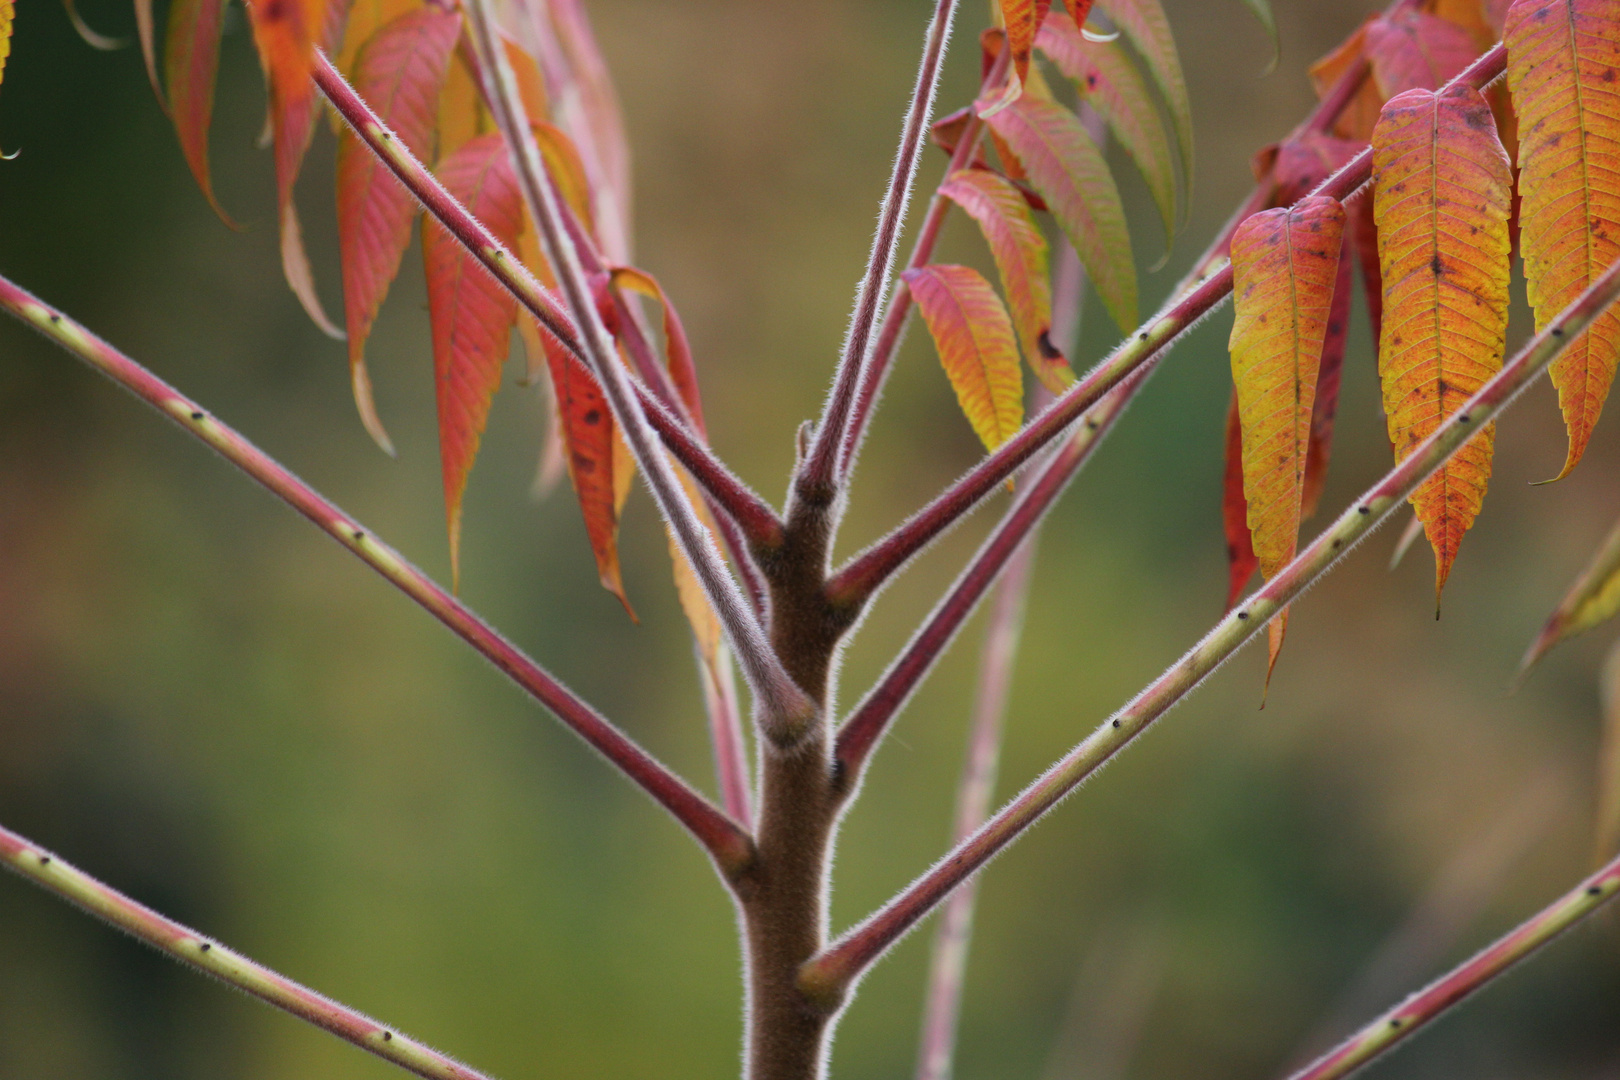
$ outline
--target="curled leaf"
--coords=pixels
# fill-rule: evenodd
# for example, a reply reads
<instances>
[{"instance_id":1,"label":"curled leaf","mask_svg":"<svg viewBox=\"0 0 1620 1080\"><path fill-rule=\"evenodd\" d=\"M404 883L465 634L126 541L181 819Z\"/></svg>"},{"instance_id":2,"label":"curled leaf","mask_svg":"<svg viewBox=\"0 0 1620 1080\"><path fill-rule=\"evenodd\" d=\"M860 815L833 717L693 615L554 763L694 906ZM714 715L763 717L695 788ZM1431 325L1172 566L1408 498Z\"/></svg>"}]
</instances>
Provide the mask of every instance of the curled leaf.
<instances>
[{"instance_id":1,"label":"curled leaf","mask_svg":"<svg viewBox=\"0 0 1620 1080\"><path fill-rule=\"evenodd\" d=\"M128 40L115 38L100 34L87 24L78 12L75 0L64 0L64 5L70 21L75 30L84 41L93 48L103 51L112 51L120 49L129 44Z\"/></svg>"},{"instance_id":2,"label":"curled leaf","mask_svg":"<svg viewBox=\"0 0 1620 1080\"><path fill-rule=\"evenodd\" d=\"M1137 280L1130 240L1118 191L1101 153L1074 113L1055 103L1027 95L987 119L988 124L1011 148L1073 245L1111 316L1122 329L1134 329L1137 324Z\"/></svg>"},{"instance_id":3,"label":"curled leaf","mask_svg":"<svg viewBox=\"0 0 1620 1080\"><path fill-rule=\"evenodd\" d=\"M1596 626L1620 612L1620 523L1617 523L1550 616L1521 664L1521 671L1528 670L1556 644Z\"/></svg>"},{"instance_id":4,"label":"curled leaf","mask_svg":"<svg viewBox=\"0 0 1620 1080\"><path fill-rule=\"evenodd\" d=\"M347 126L339 136L337 167L337 214L350 368L356 404L368 432L385 451L392 447L373 403L364 355L366 340L409 244L417 201ZM425 158L430 150L439 94L460 29L460 15L434 5L406 12L372 34L354 59L354 83L357 90L414 155Z\"/></svg>"},{"instance_id":5,"label":"curled leaf","mask_svg":"<svg viewBox=\"0 0 1620 1080\"><path fill-rule=\"evenodd\" d=\"M213 107L225 3L221 0L174 0L169 9L164 56L165 73L170 103L170 111L187 164L210 205L226 224L232 223L217 201L212 185L208 158L209 132Z\"/></svg>"},{"instance_id":6,"label":"curled leaf","mask_svg":"<svg viewBox=\"0 0 1620 1080\"><path fill-rule=\"evenodd\" d=\"M1379 367L1389 432L1397 460L1402 459L1501 368L1508 301L1510 168L1487 103L1474 89L1458 85L1442 93L1413 89L1388 102L1374 134L1374 206L1384 291ZM1411 499L1436 555L1436 604L1461 540L1480 510L1490 474L1494 427L1487 427L1418 488Z\"/></svg>"},{"instance_id":7,"label":"curled leaf","mask_svg":"<svg viewBox=\"0 0 1620 1080\"><path fill-rule=\"evenodd\" d=\"M642 270L628 267L619 267L612 270L611 281L615 287L636 292L656 301L662 310L665 345L665 360L674 388L700 436L706 432L695 366L686 332L677 312L656 278Z\"/></svg>"},{"instance_id":8,"label":"curled leaf","mask_svg":"<svg viewBox=\"0 0 1620 1080\"><path fill-rule=\"evenodd\" d=\"M471 254L434 219L424 219L423 246L432 334L441 459L453 571L458 575L462 497L509 349L510 335L517 314L516 301ZM509 249L516 246L522 218L522 200L504 140L497 134L474 139L439 167L437 174L447 189Z\"/></svg>"},{"instance_id":9,"label":"curled leaf","mask_svg":"<svg viewBox=\"0 0 1620 1080\"><path fill-rule=\"evenodd\" d=\"M901 275L924 317L945 370L965 414L986 447L993 450L1016 432L1023 419L1023 388L1014 333L1006 310L990 285L974 270L966 266L933 265L907 270Z\"/></svg>"},{"instance_id":10,"label":"curled leaf","mask_svg":"<svg viewBox=\"0 0 1620 1080\"><path fill-rule=\"evenodd\" d=\"M1119 44L1090 42L1068 21L1052 18L1043 25L1036 44L1076 86L1083 100L1097 111L1142 174L1158 208L1168 244L1173 236L1176 218L1176 180L1168 135L1142 76Z\"/></svg>"},{"instance_id":11,"label":"curled leaf","mask_svg":"<svg viewBox=\"0 0 1620 1080\"><path fill-rule=\"evenodd\" d=\"M1530 301L1539 331L1620 255L1620 91L1614 82L1620 66L1620 12L1614 4L1584 0L1519 0L1507 13L1508 81L1520 125L1519 168L1521 247ZM1580 461L1613 382L1620 353L1620 316L1607 309L1550 366L1568 432L1569 444L1561 479Z\"/></svg>"},{"instance_id":12,"label":"curled leaf","mask_svg":"<svg viewBox=\"0 0 1620 1080\"><path fill-rule=\"evenodd\" d=\"M1008 181L987 171L971 169L955 173L939 188L941 194L957 203L978 223L992 251L1025 357L1040 382L1054 394L1061 394L1076 378L1066 359L1051 341L1051 302L1047 245L1019 191Z\"/></svg>"}]
</instances>

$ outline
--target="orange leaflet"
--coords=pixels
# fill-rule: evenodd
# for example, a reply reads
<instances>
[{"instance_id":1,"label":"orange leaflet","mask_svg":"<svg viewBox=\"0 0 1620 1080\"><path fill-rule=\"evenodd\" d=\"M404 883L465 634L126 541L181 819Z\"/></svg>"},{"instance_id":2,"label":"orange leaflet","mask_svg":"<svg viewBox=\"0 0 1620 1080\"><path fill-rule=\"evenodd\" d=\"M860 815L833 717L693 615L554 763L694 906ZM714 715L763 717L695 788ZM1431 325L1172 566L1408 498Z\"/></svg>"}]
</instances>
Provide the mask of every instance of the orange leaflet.
<instances>
[{"instance_id":1,"label":"orange leaflet","mask_svg":"<svg viewBox=\"0 0 1620 1080\"><path fill-rule=\"evenodd\" d=\"M356 404L366 429L385 451L392 453L392 446L375 409L364 357L365 342L410 241L411 222L418 208L415 199L347 126L340 134L337 163L337 214L351 377ZM355 57L354 76L355 88L414 154L425 158L430 148L439 95L462 22L458 13L429 5L405 13L374 33Z\"/></svg>"},{"instance_id":2,"label":"orange leaflet","mask_svg":"<svg viewBox=\"0 0 1620 1080\"><path fill-rule=\"evenodd\" d=\"M1184 178L1189 191L1193 168L1193 134L1190 101L1169 22L1158 0L1099 0L1098 4L1130 42L1145 63L1168 107L1176 135Z\"/></svg>"},{"instance_id":3,"label":"orange leaflet","mask_svg":"<svg viewBox=\"0 0 1620 1080\"><path fill-rule=\"evenodd\" d=\"M1222 511L1229 569L1228 593L1225 610L1229 611L1235 605L1258 566L1247 518L1247 504L1244 493L1242 458L1242 438L1237 395L1234 387L1226 419Z\"/></svg>"},{"instance_id":4,"label":"orange leaflet","mask_svg":"<svg viewBox=\"0 0 1620 1080\"><path fill-rule=\"evenodd\" d=\"M5 64L10 55L15 13L13 0L0 0L0 80L3 80Z\"/></svg>"},{"instance_id":5,"label":"orange leaflet","mask_svg":"<svg viewBox=\"0 0 1620 1080\"><path fill-rule=\"evenodd\" d=\"M516 300L435 219L424 219L423 244L433 345L441 456L453 574L458 577L462 497L509 348L511 330L516 318ZM515 247L521 226L522 201L506 145L499 135L487 135L469 142L436 170L445 187L508 248Z\"/></svg>"},{"instance_id":6,"label":"orange leaflet","mask_svg":"<svg viewBox=\"0 0 1620 1080\"><path fill-rule=\"evenodd\" d=\"M1527 670L1555 644L1594 627L1620 612L1620 524L1617 524L1587 566L1572 585L1525 656L1520 670Z\"/></svg>"},{"instance_id":7,"label":"orange leaflet","mask_svg":"<svg viewBox=\"0 0 1620 1080\"><path fill-rule=\"evenodd\" d=\"M1235 318L1230 340L1232 372L1238 400L1242 444L1243 484L1253 549L1263 575L1268 579L1295 556L1319 370L1336 283L1345 215L1336 199L1314 195L1289 208L1271 209L1251 216L1238 227L1231 244ZM1287 622L1287 610L1270 625L1271 662L1274 666Z\"/></svg>"},{"instance_id":8,"label":"orange leaflet","mask_svg":"<svg viewBox=\"0 0 1620 1080\"><path fill-rule=\"evenodd\" d=\"M1466 68L1483 50L1475 35L1467 28L1447 19L1418 10L1403 8L1392 16L1381 16L1371 21L1366 28L1365 48L1380 92L1386 100L1410 89L1436 89Z\"/></svg>"},{"instance_id":9,"label":"orange leaflet","mask_svg":"<svg viewBox=\"0 0 1620 1080\"><path fill-rule=\"evenodd\" d=\"M1158 209L1169 242L1175 227L1175 175L1168 136L1143 78L1118 42L1097 42L1086 39L1077 26L1066 20L1050 19L1042 26L1036 44L1076 86L1084 100L1096 109L1144 177Z\"/></svg>"},{"instance_id":10,"label":"orange leaflet","mask_svg":"<svg viewBox=\"0 0 1620 1080\"><path fill-rule=\"evenodd\" d=\"M529 359L531 379L538 377L535 367L543 357L556 401L566 467L578 499L601 583L620 600L633 621L636 617L624 592L617 546L619 513L633 477L634 464L616 430L616 424L599 385L581 362L527 314L518 321ZM540 250L539 240L531 222L526 221L518 246L520 258L547 288L555 288L555 279Z\"/></svg>"},{"instance_id":11,"label":"orange leaflet","mask_svg":"<svg viewBox=\"0 0 1620 1080\"><path fill-rule=\"evenodd\" d=\"M457 55L452 59L440 97L437 122L437 160L444 160L471 139L494 130L493 119L486 108L470 70L461 56Z\"/></svg>"},{"instance_id":12,"label":"orange leaflet","mask_svg":"<svg viewBox=\"0 0 1620 1080\"><path fill-rule=\"evenodd\" d=\"M1325 97L1348 70L1363 61L1367 28L1377 20L1374 16L1331 52L1312 64L1308 72L1318 97ZM1365 142L1376 124L1384 100L1374 79L1364 78L1348 105L1341 112L1332 129L1337 136Z\"/></svg>"},{"instance_id":13,"label":"orange leaflet","mask_svg":"<svg viewBox=\"0 0 1620 1080\"><path fill-rule=\"evenodd\" d=\"M284 110L314 94L311 78L314 50L318 42L322 42L329 0L252 0L249 11L254 40L271 87L272 96Z\"/></svg>"},{"instance_id":14,"label":"orange leaflet","mask_svg":"<svg viewBox=\"0 0 1620 1080\"><path fill-rule=\"evenodd\" d=\"M582 161L574 144L561 129L544 120L534 119L531 123L531 129L539 146L548 172L571 211L586 231L594 236L595 232L591 193Z\"/></svg>"},{"instance_id":15,"label":"orange leaflet","mask_svg":"<svg viewBox=\"0 0 1620 1080\"><path fill-rule=\"evenodd\" d=\"M1131 244L1118 191L1101 153L1074 114L1056 103L1027 95L987 119L988 124L1012 149L1073 245L1111 316L1122 329L1134 329L1137 324L1137 285Z\"/></svg>"},{"instance_id":16,"label":"orange leaflet","mask_svg":"<svg viewBox=\"0 0 1620 1080\"><path fill-rule=\"evenodd\" d=\"M941 195L953 200L977 221L991 249L1013 315L1023 353L1038 379L1054 394L1061 394L1076 378L1066 359L1050 340L1051 306L1047 245L1019 191L1008 181L984 170L970 169L955 172L939 189Z\"/></svg>"},{"instance_id":17,"label":"orange leaflet","mask_svg":"<svg viewBox=\"0 0 1620 1080\"><path fill-rule=\"evenodd\" d=\"M227 224L232 223L215 198L208 160L208 138L212 112L225 0L174 0L169 9L164 59L171 114L186 161L210 205Z\"/></svg>"},{"instance_id":18,"label":"orange leaflet","mask_svg":"<svg viewBox=\"0 0 1620 1080\"><path fill-rule=\"evenodd\" d=\"M1508 55L1508 81L1520 124L1519 177L1521 245L1530 301L1538 330L1576 297L1620 254L1620 92L1614 80L1620 65L1620 10L1612 2L1521 0L1509 10L1504 40ZM1550 367L1570 441L1561 479L1582 457L1615 376L1620 347L1620 316L1607 309Z\"/></svg>"},{"instance_id":19,"label":"orange leaflet","mask_svg":"<svg viewBox=\"0 0 1620 1080\"><path fill-rule=\"evenodd\" d=\"M1002 302L985 279L969 266L933 265L907 270L901 275L922 313L962 409L986 447L993 450L1018 430L1023 418L1023 388L1017 348L1011 323Z\"/></svg>"},{"instance_id":20,"label":"orange leaflet","mask_svg":"<svg viewBox=\"0 0 1620 1080\"><path fill-rule=\"evenodd\" d=\"M1300 517L1303 522L1314 514L1324 487L1330 455L1349 327L1352 286L1351 260L1341 250L1317 379L1316 394L1311 418L1310 441L1302 486ZM1347 229L1351 214L1346 211Z\"/></svg>"},{"instance_id":21,"label":"orange leaflet","mask_svg":"<svg viewBox=\"0 0 1620 1080\"><path fill-rule=\"evenodd\" d=\"M1021 95L1030 72L1030 63L1037 31L1044 21L1052 0L999 0L1001 13L1007 44L1011 51L1012 66L1003 93L981 109L981 115L986 117L1006 107Z\"/></svg>"},{"instance_id":22,"label":"orange leaflet","mask_svg":"<svg viewBox=\"0 0 1620 1080\"><path fill-rule=\"evenodd\" d=\"M1374 208L1384 289L1384 316L1378 352L1388 432L1399 461L1501 368L1508 303L1510 168L1488 105L1477 91L1460 85L1440 94L1425 90L1409 90L1388 102L1374 134ZM1490 474L1494 429L1488 426L1418 488L1411 500L1436 555L1436 603L1463 536L1479 512Z\"/></svg>"},{"instance_id":23,"label":"orange leaflet","mask_svg":"<svg viewBox=\"0 0 1620 1080\"><path fill-rule=\"evenodd\" d=\"M658 281L649 273L630 267L617 267L612 269L611 282L615 287L634 291L655 300L662 310L665 341L665 359L674 387L697 432L702 436L706 431L694 363L688 339L680 318Z\"/></svg>"}]
</instances>

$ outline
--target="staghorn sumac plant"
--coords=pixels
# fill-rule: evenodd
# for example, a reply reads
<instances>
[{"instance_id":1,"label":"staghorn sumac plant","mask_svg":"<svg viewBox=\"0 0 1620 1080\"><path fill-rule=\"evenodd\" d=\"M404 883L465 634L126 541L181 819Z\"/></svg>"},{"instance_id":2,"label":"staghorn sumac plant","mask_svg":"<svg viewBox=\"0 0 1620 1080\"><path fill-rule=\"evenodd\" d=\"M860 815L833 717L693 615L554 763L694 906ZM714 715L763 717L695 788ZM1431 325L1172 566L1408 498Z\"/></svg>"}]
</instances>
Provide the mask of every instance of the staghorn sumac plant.
<instances>
[{"instance_id":1,"label":"staghorn sumac plant","mask_svg":"<svg viewBox=\"0 0 1620 1080\"><path fill-rule=\"evenodd\" d=\"M1568 432L1564 477L1591 442L1620 349L1610 305L1620 293L1620 5L1600 0L1398 0L1313 69L1322 101L1294 132L1256 158L1257 187L1156 313L1140 323L1139 277L1110 139L1139 174L1168 245L1188 213L1193 161L1192 98L1158 0L1052 4L1002 0L977 39L979 86L970 104L936 119L934 105L959 5L936 2L868 262L820 417L800 428L784 506L758 496L709 444L700 349L687 335L676 296L635 259L626 127L583 8L574 0L248 0L244 15L266 77L281 270L309 317L345 345L354 409L375 444L394 451L366 349L417 235L423 265L451 581L447 589L200 404L41 297L0 278L0 305L170 418L304 515L499 668L668 812L706 853L736 908L744 982L743 1075L768 1080L825 1076L835 1029L868 971L926 916L941 907L918 1075L950 1074L977 873L1267 626L1269 679L1278 662L1291 601L1408 502L1436 555L1436 600L1484 503L1498 414L1548 369ZM1230 297L1234 302L1223 506L1230 568L1228 612L1200 642L998 810L990 799L1036 530L1174 343ZM618 545L624 503L639 476L667 532L675 591L693 637L717 780L711 799L484 621L458 598L466 493L515 335L550 414L538 485L569 479L600 584L633 612ZM953 848L850 929L830 932L834 841L895 718L991 587L995 587ZM833 554L857 462L914 304L984 457L889 533L839 564ZM0 845L7 866L157 948L423 1077L486 1075L256 963L6 830ZM1560 899L1299 1070L1301 1077L1340 1077L1398 1043L1620 892L1614 745L1604 753L1601 867ZM226 0L174 0L162 14L135 2L142 59L200 189L222 218L208 153ZM1009 485L1007 509L876 683L843 710L836 694L845 643L879 594L925 547ZM1324 498L1359 265L1395 464L1304 547L1299 527ZM326 116L336 132L336 222L343 318L326 315L293 192ZM1611 539L1553 617L1531 657L1620 608L1620 558ZM1086 281L1124 341L1085 364L1074 332ZM945 222L958 210L983 237L996 278L939 252ZM901 266L906 208L931 141L949 158ZM1508 356L1510 259L1521 254L1536 332ZM14 7L0 0L0 42L10 44ZM1266 583L1242 597L1256 567Z\"/></svg>"}]
</instances>

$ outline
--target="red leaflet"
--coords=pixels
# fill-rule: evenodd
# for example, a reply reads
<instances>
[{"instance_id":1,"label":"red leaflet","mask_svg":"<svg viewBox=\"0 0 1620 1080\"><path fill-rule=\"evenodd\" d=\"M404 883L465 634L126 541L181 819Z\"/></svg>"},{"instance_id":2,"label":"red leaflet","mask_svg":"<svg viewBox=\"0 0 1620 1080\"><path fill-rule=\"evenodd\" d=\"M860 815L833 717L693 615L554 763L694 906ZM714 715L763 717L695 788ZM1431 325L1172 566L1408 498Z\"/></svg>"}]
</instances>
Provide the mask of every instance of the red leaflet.
<instances>
[{"instance_id":1,"label":"red leaflet","mask_svg":"<svg viewBox=\"0 0 1620 1080\"><path fill-rule=\"evenodd\" d=\"M1237 394L1234 386L1226 421L1222 513L1229 566L1229 582L1226 610L1230 610L1242 596L1244 590L1259 564L1252 545L1252 537L1248 524L1248 513L1243 481L1241 426Z\"/></svg>"},{"instance_id":2,"label":"red leaflet","mask_svg":"<svg viewBox=\"0 0 1620 1080\"><path fill-rule=\"evenodd\" d=\"M993 450L1013 435L1023 422L1023 389L1016 342L1007 312L988 282L969 266L931 265L906 271L901 275L923 315L961 407L986 447Z\"/></svg>"},{"instance_id":3,"label":"red leaflet","mask_svg":"<svg viewBox=\"0 0 1620 1080\"><path fill-rule=\"evenodd\" d=\"M418 207L413 197L347 126L340 135L337 164L337 213L351 376L356 404L368 432L385 451L392 452L391 444L376 413L364 360L364 344L410 241L410 225ZM419 159L430 150L440 91L460 29L460 15L433 5L403 14L375 33L357 54L354 65L354 87Z\"/></svg>"},{"instance_id":4,"label":"red leaflet","mask_svg":"<svg viewBox=\"0 0 1620 1080\"><path fill-rule=\"evenodd\" d=\"M1379 91L1386 100L1410 89L1436 89L1466 68L1483 49L1470 30L1447 19L1416 10L1403 9L1394 15L1376 18L1366 28L1365 47Z\"/></svg>"},{"instance_id":5,"label":"red leaflet","mask_svg":"<svg viewBox=\"0 0 1620 1080\"><path fill-rule=\"evenodd\" d=\"M1000 96L981 109L981 115L988 117L1011 103L1021 95L1029 74L1036 33L1050 8L1051 0L1000 0L1000 8L1008 46L1011 51L1012 68L1005 87Z\"/></svg>"},{"instance_id":6,"label":"red leaflet","mask_svg":"<svg viewBox=\"0 0 1620 1080\"><path fill-rule=\"evenodd\" d=\"M169 9L164 59L164 64L171 114L184 155L193 175L213 209L229 225L230 220L218 203L212 187L208 156L208 140L220 47L224 0L174 0Z\"/></svg>"},{"instance_id":7,"label":"red leaflet","mask_svg":"<svg viewBox=\"0 0 1620 1080\"><path fill-rule=\"evenodd\" d=\"M1086 21L1094 4L1094 0L1066 0L1066 5L1077 30L1084 30Z\"/></svg>"},{"instance_id":8,"label":"red leaflet","mask_svg":"<svg viewBox=\"0 0 1620 1080\"><path fill-rule=\"evenodd\" d=\"M271 88L272 97L285 110L312 96L314 91L311 79L314 49L323 40L328 4L327 0L253 0L249 7L254 39Z\"/></svg>"},{"instance_id":9,"label":"red leaflet","mask_svg":"<svg viewBox=\"0 0 1620 1080\"><path fill-rule=\"evenodd\" d=\"M663 313L663 326L665 338L665 359L673 384L697 432L701 435L706 431L693 358L684 327L674 307L656 279L646 272L630 267L613 268L611 279L615 287L635 291L658 302Z\"/></svg>"},{"instance_id":10,"label":"red leaflet","mask_svg":"<svg viewBox=\"0 0 1620 1080\"><path fill-rule=\"evenodd\" d=\"M422 6L422 0L352 0L345 23L341 46L334 58L335 65L352 80L355 62L361 49L381 28L407 12Z\"/></svg>"},{"instance_id":11,"label":"red leaflet","mask_svg":"<svg viewBox=\"0 0 1620 1080\"><path fill-rule=\"evenodd\" d=\"M1061 394L1076 378L1067 361L1050 340L1051 304L1046 241L1037 227L1021 194L1009 181L983 170L971 169L955 172L938 191L955 202L977 221L990 247L1013 315L1024 357L1044 386L1054 394Z\"/></svg>"},{"instance_id":12,"label":"red leaflet","mask_svg":"<svg viewBox=\"0 0 1620 1080\"><path fill-rule=\"evenodd\" d=\"M1342 139L1316 132L1308 132L1279 144L1271 167L1275 187L1272 197L1272 206L1290 205L1306 196L1337 170L1365 149L1366 143Z\"/></svg>"},{"instance_id":13,"label":"red leaflet","mask_svg":"<svg viewBox=\"0 0 1620 1080\"><path fill-rule=\"evenodd\" d=\"M509 349L511 330L516 318L516 301L440 224L427 218L422 233L433 344L441 455L453 573L458 576L462 496ZM521 227L522 201L506 145L498 134L473 139L439 167L438 175L445 187L507 247L515 247Z\"/></svg>"}]
</instances>

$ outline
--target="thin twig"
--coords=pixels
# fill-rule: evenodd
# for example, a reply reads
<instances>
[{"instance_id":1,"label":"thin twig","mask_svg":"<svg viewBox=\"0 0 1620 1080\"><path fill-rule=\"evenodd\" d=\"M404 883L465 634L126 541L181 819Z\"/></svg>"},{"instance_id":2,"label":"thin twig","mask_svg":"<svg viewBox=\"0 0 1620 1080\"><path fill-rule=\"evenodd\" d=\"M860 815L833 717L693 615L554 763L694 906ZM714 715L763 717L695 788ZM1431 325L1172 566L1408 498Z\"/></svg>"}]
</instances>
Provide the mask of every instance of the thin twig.
<instances>
[{"instance_id":1,"label":"thin twig","mask_svg":"<svg viewBox=\"0 0 1620 1080\"><path fill-rule=\"evenodd\" d=\"M959 843L981 826L990 809L1000 750L1002 729L1033 566L1037 537L1033 534L1016 550L999 585L990 611L980 661L980 671L967 755L958 789L954 838ZM947 903L934 941L916 1080L948 1080L953 1059L976 891L971 883L958 890Z\"/></svg>"},{"instance_id":2,"label":"thin twig","mask_svg":"<svg viewBox=\"0 0 1620 1080\"><path fill-rule=\"evenodd\" d=\"M316 50L314 76L317 85L335 109L433 217L439 221L566 348L585 364L583 349L573 323L557 301L499 241L451 195L351 87L323 52ZM752 543L769 548L781 542L781 522L770 506L735 475L643 386L635 386L650 421L670 451L737 524Z\"/></svg>"},{"instance_id":3,"label":"thin twig","mask_svg":"<svg viewBox=\"0 0 1620 1080\"><path fill-rule=\"evenodd\" d=\"M226 424L81 325L0 276L0 305L170 418L317 525L462 638L640 786L691 831L729 875L745 867L752 857L752 843L742 828L419 569Z\"/></svg>"},{"instance_id":4,"label":"thin twig","mask_svg":"<svg viewBox=\"0 0 1620 1080\"><path fill-rule=\"evenodd\" d=\"M1059 398L1054 406L1006 442L889 535L874 544L833 575L827 590L836 604L859 605L928 544L970 512L1038 450L1057 438L1130 373L1153 367L1180 337L1230 296L1232 281L1230 266L1222 264L1186 295L1166 306ZM1372 154L1367 148L1316 189L1314 194L1346 199L1370 178ZM1470 85L1480 89L1502 74L1505 64L1505 49L1499 44L1446 85Z\"/></svg>"},{"instance_id":5,"label":"thin twig","mask_svg":"<svg viewBox=\"0 0 1620 1080\"><path fill-rule=\"evenodd\" d=\"M462 1064L393 1029L301 985L138 903L6 828L0 826L0 862L24 878L175 959L331 1033L353 1045L428 1080L491 1080L484 1073Z\"/></svg>"},{"instance_id":6,"label":"thin twig","mask_svg":"<svg viewBox=\"0 0 1620 1080\"><path fill-rule=\"evenodd\" d=\"M464 7L493 93L489 104L516 162L519 181L545 254L552 267L568 309L578 327L587 367L596 377L652 497L710 603L754 693L761 724L773 739L791 744L810 726L817 712L813 703L786 673L765 636L764 630L724 563L716 545L663 452L637 396L634 382L622 368L612 339L604 324L575 245L558 210L560 201L532 133L509 57L500 43L489 0L470 0Z\"/></svg>"},{"instance_id":7,"label":"thin twig","mask_svg":"<svg viewBox=\"0 0 1620 1080\"><path fill-rule=\"evenodd\" d=\"M1513 966L1541 948L1620 893L1620 857L1615 858L1581 884L1476 955L1370 1023L1331 1052L1291 1076L1288 1080L1340 1080L1398 1045Z\"/></svg>"},{"instance_id":8,"label":"thin twig","mask_svg":"<svg viewBox=\"0 0 1620 1080\"><path fill-rule=\"evenodd\" d=\"M814 442L800 469L795 485L817 492L831 485L863 369L866 365L873 326L889 285L904 218L922 152L956 8L956 0L938 0L927 30L917 79L907 111L891 177L881 207L874 240L831 391L816 430Z\"/></svg>"},{"instance_id":9,"label":"thin twig","mask_svg":"<svg viewBox=\"0 0 1620 1080\"><path fill-rule=\"evenodd\" d=\"M1615 263L1469 399L1262 588L1228 614L1190 651L994 816L980 831L805 967L800 979L814 994L844 991L883 953L955 889L1056 805L1060 800L1189 693L1334 564L1346 552L1402 506L1411 493L1519 395L1596 316L1620 296L1620 262Z\"/></svg>"}]
</instances>

